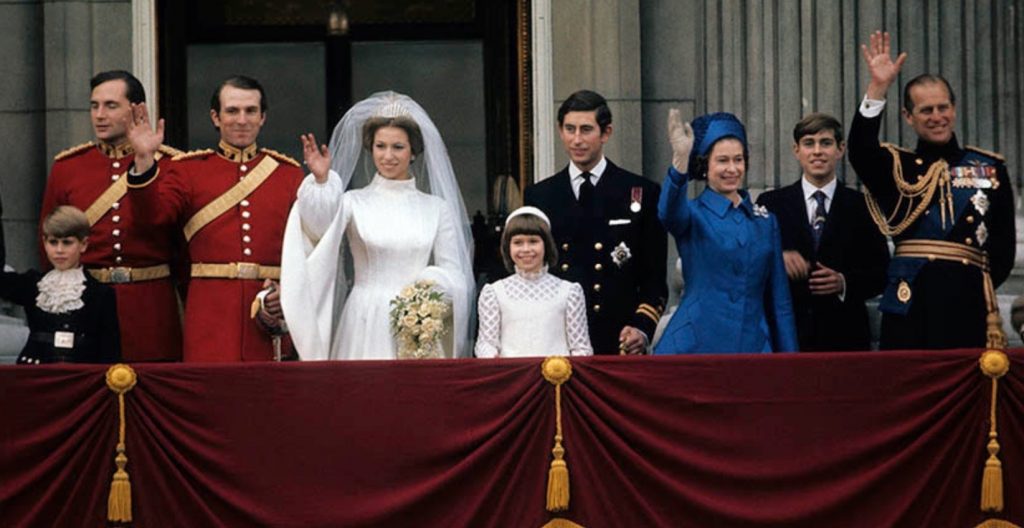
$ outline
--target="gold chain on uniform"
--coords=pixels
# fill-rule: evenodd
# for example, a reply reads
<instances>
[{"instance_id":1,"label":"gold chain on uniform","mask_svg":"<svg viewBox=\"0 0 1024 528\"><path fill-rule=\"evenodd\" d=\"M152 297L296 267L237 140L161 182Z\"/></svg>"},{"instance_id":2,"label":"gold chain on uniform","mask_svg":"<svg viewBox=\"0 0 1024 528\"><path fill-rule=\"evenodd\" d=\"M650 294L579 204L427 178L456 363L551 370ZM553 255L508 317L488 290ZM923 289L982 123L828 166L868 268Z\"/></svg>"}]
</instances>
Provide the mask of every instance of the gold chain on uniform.
<instances>
[{"instance_id":1,"label":"gold chain on uniform","mask_svg":"<svg viewBox=\"0 0 1024 528\"><path fill-rule=\"evenodd\" d=\"M951 222L953 218L953 205L951 189L951 182L948 163L941 159L931 165L925 175L912 185L903 178L902 166L898 150L893 145L883 145L893 157L893 178L899 193L899 197L891 215L887 219L881 208L869 191L865 190L865 198L870 213L882 234L888 236L899 235L918 219L929 206L936 190L940 191L940 209L942 228L946 226L947 208ZM891 224L898 215L905 198L909 201L920 199L919 203L912 207L909 202L903 217L895 226Z\"/></svg>"}]
</instances>

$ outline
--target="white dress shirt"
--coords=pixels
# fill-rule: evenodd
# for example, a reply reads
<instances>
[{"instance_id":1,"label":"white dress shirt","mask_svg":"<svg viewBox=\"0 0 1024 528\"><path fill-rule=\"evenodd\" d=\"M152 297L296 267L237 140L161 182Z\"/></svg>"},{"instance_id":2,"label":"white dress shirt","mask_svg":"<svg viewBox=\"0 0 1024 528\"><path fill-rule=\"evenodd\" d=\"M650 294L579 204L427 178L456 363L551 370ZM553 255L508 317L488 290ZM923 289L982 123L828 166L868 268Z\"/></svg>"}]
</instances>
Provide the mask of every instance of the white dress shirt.
<instances>
[{"instance_id":1,"label":"white dress shirt","mask_svg":"<svg viewBox=\"0 0 1024 528\"><path fill-rule=\"evenodd\" d=\"M574 163L570 162L568 166L568 171L573 192L577 199L579 198L579 191L584 179L582 175L583 171L578 168ZM595 188L607 166L607 162L606 158L602 156L600 160L594 168L589 171L592 176L591 180Z\"/></svg>"}]
</instances>

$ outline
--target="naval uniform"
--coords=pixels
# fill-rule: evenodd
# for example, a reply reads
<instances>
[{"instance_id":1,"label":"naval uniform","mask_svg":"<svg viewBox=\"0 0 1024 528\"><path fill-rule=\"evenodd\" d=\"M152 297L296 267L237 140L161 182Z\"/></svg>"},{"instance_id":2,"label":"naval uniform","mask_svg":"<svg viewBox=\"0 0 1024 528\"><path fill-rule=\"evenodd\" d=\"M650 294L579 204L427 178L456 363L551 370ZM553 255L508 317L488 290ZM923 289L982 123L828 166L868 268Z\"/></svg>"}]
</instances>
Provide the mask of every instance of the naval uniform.
<instances>
[{"instance_id":1,"label":"naval uniform","mask_svg":"<svg viewBox=\"0 0 1024 528\"><path fill-rule=\"evenodd\" d=\"M226 362L271 360L275 355L271 332L252 316L252 306L266 278L278 280L284 228L298 188L304 176L295 160L269 149L258 149L255 144L241 150L221 142L217 150L207 149L175 156L166 173L154 178L154 170L130 178L139 195L134 207L144 207L156 224L177 226L185 232L191 264L191 274L185 308L184 361ZM257 187L224 200L223 196L247 178L263 181ZM219 198L227 207L218 214L209 212ZM284 340L282 353L287 356L290 343Z\"/></svg>"},{"instance_id":2,"label":"naval uniform","mask_svg":"<svg viewBox=\"0 0 1024 528\"><path fill-rule=\"evenodd\" d=\"M882 116L865 117L863 108L854 115L848 143L850 162L869 191L872 214L883 229L892 235L896 248L888 269L887 284L879 307L883 314L880 347L889 349L982 347L986 345L986 319L995 302L994 291L1008 276L1013 266L1016 246L1013 195L1005 163L999 155L971 147L961 148L954 136L946 145L936 145L920 141L914 151L878 142Z\"/></svg>"},{"instance_id":3,"label":"naval uniform","mask_svg":"<svg viewBox=\"0 0 1024 528\"><path fill-rule=\"evenodd\" d=\"M81 257L81 263L96 279L111 286L116 294L124 361L176 361L181 359L181 316L170 264L180 257L181 242L175 230L141 225L129 206L132 197L123 186L126 172L134 160L134 152L129 144L116 146L90 142L67 150L56 156L45 191L41 211L42 220L59 205L71 205L87 213L91 223L88 248ZM181 152L166 146L161 146L155 156L160 170L165 170L172 156ZM44 269L51 267L40 246L41 262Z\"/></svg>"},{"instance_id":4,"label":"naval uniform","mask_svg":"<svg viewBox=\"0 0 1024 528\"><path fill-rule=\"evenodd\" d=\"M582 285L586 299L588 327L595 354L619 354L619 334L624 326L633 326L652 339L667 298L666 270L667 248L666 232L657 218L657 207L660 188L656 183L622 169L605 159L606 164L593 190L593 205L588 209L581 206L572 187L568 166L556 175L526 188L524 198L525 204L538 207L548 215L559 254L559 261L552 271L559 278Z\"/></svg>"}]
</instances>

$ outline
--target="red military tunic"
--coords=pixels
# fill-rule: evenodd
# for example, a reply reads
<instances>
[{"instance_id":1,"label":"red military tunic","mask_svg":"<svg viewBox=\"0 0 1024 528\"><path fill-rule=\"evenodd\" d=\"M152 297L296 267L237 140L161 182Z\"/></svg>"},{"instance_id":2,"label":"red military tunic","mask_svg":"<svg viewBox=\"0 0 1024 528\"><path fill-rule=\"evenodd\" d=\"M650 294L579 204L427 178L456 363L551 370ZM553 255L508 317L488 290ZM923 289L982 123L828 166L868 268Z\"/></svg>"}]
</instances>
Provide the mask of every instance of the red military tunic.
<instances>
[{"instance_id":1,"label":"red military tunic","mask_svg":"<svg viewBox=\"0 0 1024 528\"><path fill-rule=\"evenodd\" d=\"M181 358L181 331L179 303L172 279L166 278L109 284L115 292L124 361L175 361ZM130 206L131 197L130 192L112 203L91 228L87 249L81 258L83 266L90 270L116 268L143 268L169 264L174 258L180 237L174 230L154 228L137 222ZM124 176L135 157L130 145L113 146L90 142L67 150L57 155L45 191L40 218L44 218L57 206L70 205L85 211L116 181ZM158 165L165 170L172 156L181 152L162 145L158 153ZM51 268L41 249L43 269Z\"/></svg>"},{"instance_id":2,"label":"red military tunic","mask_svg":"<svg viewBox=\"0 0 1024 528\"><path fill-rule=\"evenodd\" d=\"M251 317L251 307L264 282L264 278L216 278L196 276L196 266L242 263L279 268L284 230L291 207L304 175L296 161L276 152L251 146L243 151L222 143L217 152L210 150L195 151L175 157L168 170L156 178L157 184L145 187L156 191L140 191L146 199L136 202L135 207L144 206L155 222L183 227L198 212L236 185L268 157L278 164L263 183L240 201L195 232L187 245L193 268L186 301L183 356L185 361L224 362L270 360L275 356L271 336L258 320Z\"/></svg>"}]
</instances>

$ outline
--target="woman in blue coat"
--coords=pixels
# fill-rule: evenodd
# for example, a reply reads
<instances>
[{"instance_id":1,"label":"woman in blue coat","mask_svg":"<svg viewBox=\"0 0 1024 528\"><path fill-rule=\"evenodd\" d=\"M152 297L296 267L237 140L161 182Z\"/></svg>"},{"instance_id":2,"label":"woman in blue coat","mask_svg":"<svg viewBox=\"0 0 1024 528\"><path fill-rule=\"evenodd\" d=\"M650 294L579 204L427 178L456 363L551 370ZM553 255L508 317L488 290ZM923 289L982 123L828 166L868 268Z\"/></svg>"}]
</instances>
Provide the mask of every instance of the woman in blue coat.
<instances>
[{"instance_id":1,"label":"woman in blue coat","mask_svg":"<svg viewBox=\"0 0 1024 528\"><path fill-rule=\"evenodd\" d=\"M762 353L796 351L798 347L788 282L783 263L780 234L776 219L761 206L753 205L743 186L748 157L745 129L736 117L728 113L716 113L697 117L691 125L682 123L677 109L669 113L669 134L673 151L673 163L663 184L658 210L659 218L675 239L682 264L686 292L655 350L656 354L704 353ZM687 199L687 180L707 178L707 187L695 200Z\"/></svg>"}]
</instances>

